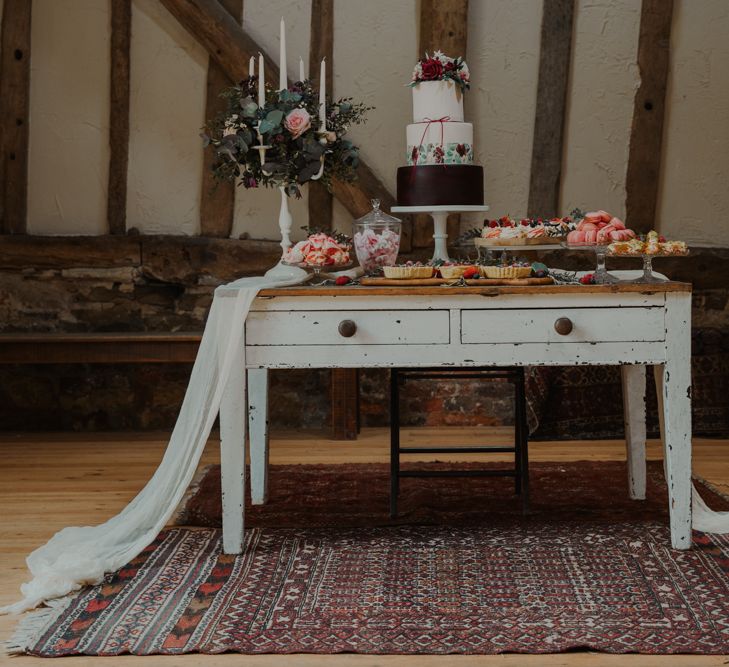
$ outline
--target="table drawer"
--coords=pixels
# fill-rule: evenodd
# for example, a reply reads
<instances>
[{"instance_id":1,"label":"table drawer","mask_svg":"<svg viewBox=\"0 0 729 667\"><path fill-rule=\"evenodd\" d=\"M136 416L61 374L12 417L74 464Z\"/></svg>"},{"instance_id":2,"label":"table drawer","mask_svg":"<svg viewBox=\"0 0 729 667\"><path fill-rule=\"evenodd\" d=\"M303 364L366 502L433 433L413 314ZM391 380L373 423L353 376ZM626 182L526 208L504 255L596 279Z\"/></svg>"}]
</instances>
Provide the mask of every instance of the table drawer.
<instances>
[{"instance_id":1,"label":"table drawer","mask_svg":"<svg viewBox=\"0 0 729 667\"><path fill-rule=\"evenodd\" d=\"M631 308L559 308L519 310L461 310L461 343L468 344L501 343L505 344L520 343L558 343L639 341L652 342L665 340L664 309L659 307Z\"/></svg>"},{"instance_id":2,"label":"table drawer","mask_svg":"<svg viewBox=\"0 0 729 667\"><path fill-rule=\"evenodd\" d=\"M448 344L450 340L449 310L422 310L402 311L390 310L344 311L267 311L250 312L246 322L246 345L255 346L324 345L381 345Z\"/></svg>"}]
</instances>

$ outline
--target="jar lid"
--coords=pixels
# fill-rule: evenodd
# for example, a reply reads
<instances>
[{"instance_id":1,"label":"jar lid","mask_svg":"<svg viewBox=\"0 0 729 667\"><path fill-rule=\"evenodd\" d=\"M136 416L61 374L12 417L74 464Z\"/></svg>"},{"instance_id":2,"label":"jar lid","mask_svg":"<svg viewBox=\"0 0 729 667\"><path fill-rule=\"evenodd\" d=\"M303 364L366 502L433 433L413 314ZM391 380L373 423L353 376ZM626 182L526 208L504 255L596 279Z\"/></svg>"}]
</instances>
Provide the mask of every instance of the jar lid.
<instances>
[{"instance_id":1,"label":"jar lid","mask_svg":"<svg viewBox=\"0 0 729 667\"><path fill-rule=\"evenodd\" d=\"M355 221L357 223L362 224L402 222L401 220L386 213L380 209L380 199L372 199L371 202L373 209L368 213Z\"/></svg>"}]
</instances>

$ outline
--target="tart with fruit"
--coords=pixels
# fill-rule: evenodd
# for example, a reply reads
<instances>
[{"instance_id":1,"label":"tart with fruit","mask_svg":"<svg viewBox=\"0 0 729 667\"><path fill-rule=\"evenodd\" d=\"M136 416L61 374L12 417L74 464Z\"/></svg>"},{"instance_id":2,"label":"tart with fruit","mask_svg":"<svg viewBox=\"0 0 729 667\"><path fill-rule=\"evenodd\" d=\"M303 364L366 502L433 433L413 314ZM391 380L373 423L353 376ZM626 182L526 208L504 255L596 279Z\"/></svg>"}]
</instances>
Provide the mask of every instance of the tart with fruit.
<instances>
[{"instance_id":1,"label":"tart with fruit","mask_svg":"<svg viewBox=\"0 0 729 667\"><path fill-rule=\"evenodd\" d=\"M411 279L425 279L433 277L434 271L434 267L420 262L407 261L406 263L394 266L386 266L382 267L385 278L392 279L400 279L404 280Z\"/></svg>"},{"instance_id":2,"label":"tart with fruit","mask_svg":"<svg viewBox=\"0 0 729 667\"><path fill-rule=\"evenodd\" d=\"M487 278L496 279L518 279L529 278L532 273L532 264L528 262L515 261L508 264L490 265L485 265L481 267L482 275Z\"/></svg>"}]
</instances>

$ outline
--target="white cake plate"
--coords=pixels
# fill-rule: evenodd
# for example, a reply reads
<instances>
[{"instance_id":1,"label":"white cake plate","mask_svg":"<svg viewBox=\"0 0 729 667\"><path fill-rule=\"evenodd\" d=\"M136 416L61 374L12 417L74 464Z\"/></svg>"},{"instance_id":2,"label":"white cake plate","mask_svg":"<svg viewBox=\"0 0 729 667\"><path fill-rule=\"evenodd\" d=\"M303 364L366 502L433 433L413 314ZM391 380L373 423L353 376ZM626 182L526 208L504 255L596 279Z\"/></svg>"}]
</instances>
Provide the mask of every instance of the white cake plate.
<instances>
[{"instance_id":1,"label":"white cake plate","mask_svg":"<svg viewBox=\"0 0 729 667\"><path fill-rule=\"evenodd\" d=\"M432 260L441 260L448 261L450 260L447 249L447 218L449 214L477 212L485 212L489 210L489 207L485 205L464 205L460 206L452 205L442 205L440 206L393 206L390 210L394 213L402 213L411 214L424 213L432 216L434 223L434 232L433 236L435 243L435 248Z\"/></svg>"}]
</instances>

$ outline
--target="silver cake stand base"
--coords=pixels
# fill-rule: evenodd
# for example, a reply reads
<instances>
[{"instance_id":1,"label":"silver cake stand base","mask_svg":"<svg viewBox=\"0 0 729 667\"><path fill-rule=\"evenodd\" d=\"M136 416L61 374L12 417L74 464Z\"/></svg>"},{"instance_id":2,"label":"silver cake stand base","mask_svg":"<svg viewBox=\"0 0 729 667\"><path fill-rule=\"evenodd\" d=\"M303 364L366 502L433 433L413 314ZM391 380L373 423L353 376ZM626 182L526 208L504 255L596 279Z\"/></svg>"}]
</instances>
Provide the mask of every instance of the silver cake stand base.
<instances>
[{"instance_id":1,"label":"silver cake stand base","mask_svg":"<svg viewBox=\"0 0 729 667\"><path fill-rule=\"evenodd\" d=\"M396 213L416 214L421 213L428 214L432 216L434 223L434 232L433 236L435 243L435 248L432 260L450 261L447 249L447 219L449 214L479 212L485 212L489 210L489 206L467 205L460 206L452 205L443 205L441 206L395 206L391 208L391 212Z\"/></svg>"}]
</instances>

